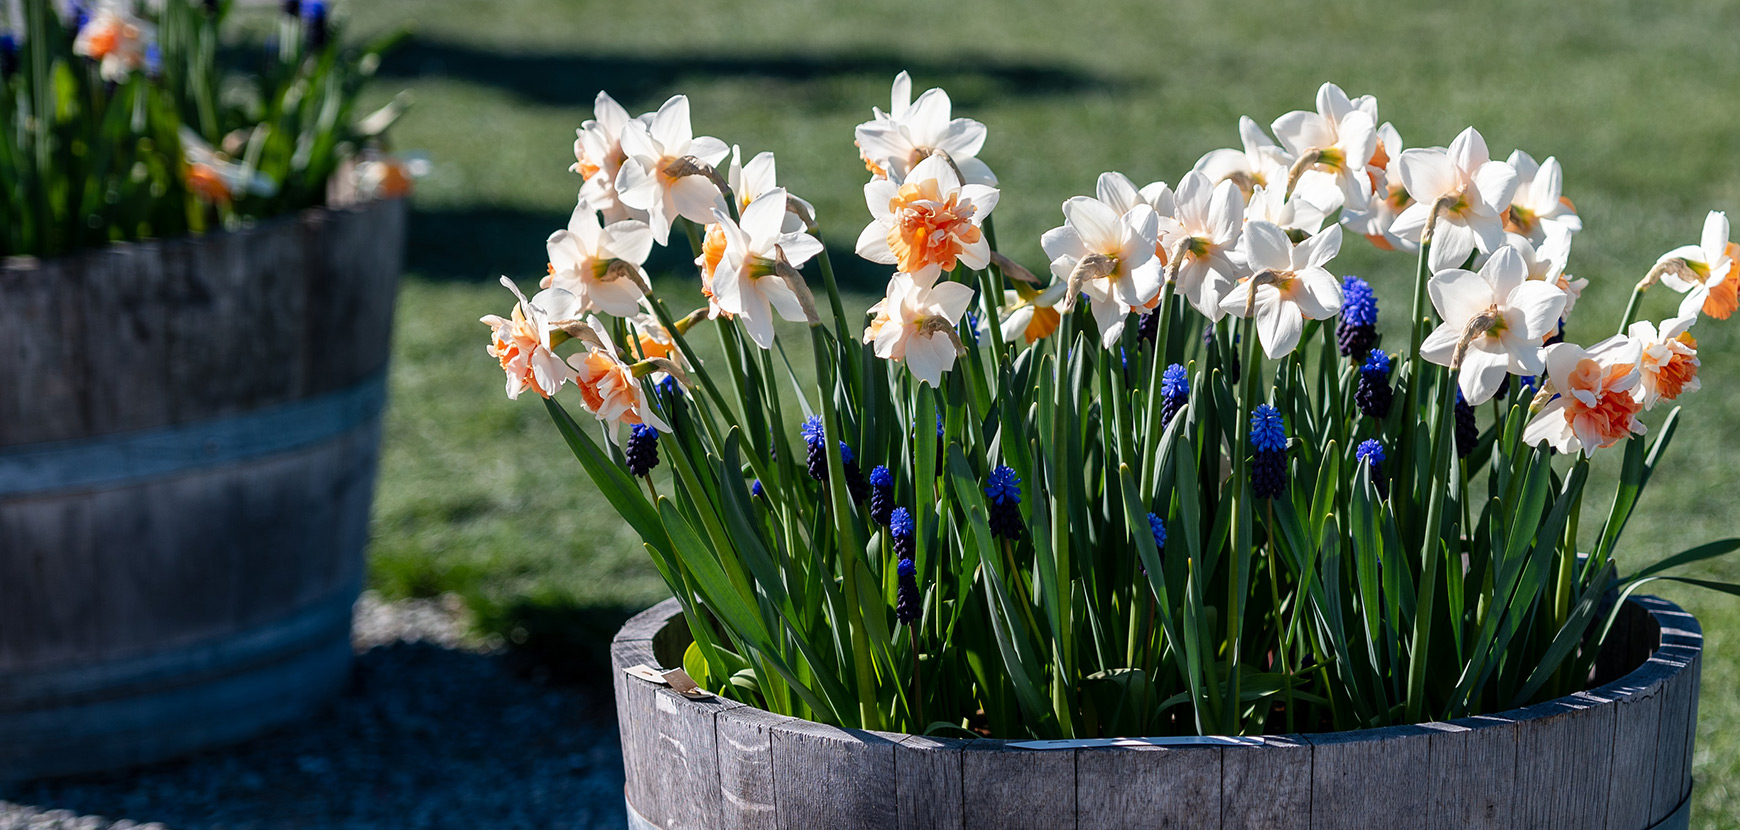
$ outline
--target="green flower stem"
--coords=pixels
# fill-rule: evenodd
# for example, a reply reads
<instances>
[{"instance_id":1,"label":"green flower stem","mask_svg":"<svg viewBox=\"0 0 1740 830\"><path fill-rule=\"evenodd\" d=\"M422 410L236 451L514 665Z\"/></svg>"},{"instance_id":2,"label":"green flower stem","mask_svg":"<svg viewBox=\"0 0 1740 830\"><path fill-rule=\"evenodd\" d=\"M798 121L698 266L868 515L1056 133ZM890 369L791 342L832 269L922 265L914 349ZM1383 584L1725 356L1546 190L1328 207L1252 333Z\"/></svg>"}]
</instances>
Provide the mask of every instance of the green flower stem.
<instances>
[{"instance_id":1,"label":"green flower stem","mask_svg":"<svg viewBox=\"0 0 1740 830\"><path fill-rule=\"evenodd\" d=\"M1413 451L1416 434L1415 419L1422 382L1423 362L1420 355L1427 295L1426 285L1431 275L1429 260L1432 242L1429 237L1423 239L1417 265L1415 288L1408 325L1410 341L1407 363L1407 378L1402 413L1403 420L1398 439L1398 460L1393 485L1402 492L1392 499L1392 509L1404 537L1408 536L1407 514L1416 494L1410 491L1414 482ZM1429 217L1428 228L1435 224Z\"/></svg>"},{"instance_id":2,"label":"green flower stem","mask_svg":"<svg viewBox=\"0 0 1740 830\"><path fill-rule=\"evenodd\" d=\"M825 425L825 448L829 475L826 486L840 560L855 674L856 691L859 702L859 727L875 730L882 729L882 718L877 702L873 657L857 582L857 569L864 552L863 542L859 537L859 522L851 506L837 436L841 434L839 416L832 393L834 372L826 335L819 325L811 325L812 343ZM884 613L885 609L877 607L875 613Z\"/></svg>"},{"instance_id":3,"label":"green flower stem","mask_svg":"<svg viewBox=\"0 0 1740 830\"><path fill-rule=\"evenodd\" d=\"M1229 734L1241 734L1240 673L1240 656L1243 615L1253 549L1254 498L1249 489L1249 430L1258 392L1258 380L1261 370L1254 316L1243 319L1240 329L1244 353L1240 367L1242 391L1238 398L1238 411L1233 438L1235 470L1231 487L1235 515L1233 560L1234 568L1227 581L1226 636L1224 649L1228 666L1228 692L1223 716Z\"/></svg>"},{"instance_id":4,"label":"green flower stem","mask_svg":"<svg viewBox=\"0 0 1740 830\"><path fill-rule=\"evenodd\" d=\"M1063 484L1051 488L1050 529L1058 595L1052 600L1057 608L1057 631L1053 639L1055 668L1052 680L1052 701L1061 737L1073 739L1075 715L1066 686L1074 674L1072 639L1064 634L1074 631L1071 559L1071 517L1067 477L1082 468L1069 464L1069 449L1079 444L1078 418L1074 416L1077 391L1070 387L1069 361L1075 338L1075 309L1072 304L1070 311L1061 315L1056 341L1058 357L1055 382L1055 416L1061 423L1063 457L1056 461L1062 465L1062 471L1049 471ZM1065 302L1072 302L1074 298L1065 298Z\"/></svg>"},{"instance_id":5,"label":"green flower stem","mask_svg":"<svg viewBox=\"0 0 1740 830\"><path fill-rule=\"evenodd\" d=\"M1625 308L1617 333L1623 336L1635 320L1641 300L1647 289L1641 282L1633 291Z\"/></svg>"},{"instance_id":6,"label":"green flower stem","mask_svg":"<svg viewBox=\"0 0 1740 830\"><path fill-rule=\"evenodd\" d=\"M1425 703L1425 685L1438 589L1438 568L1441 558L1439 546L1442 542L1439 532L1445 495L1451 484L1448 479L1440 483L1439 476L1453 476L1450 453L1451 443L1445 436L1453 428L1456 380L1455 371L1442 375L1439 391L1440 405L1436 408L1431 433L1431 463L1427 482L1428 504L1424 525L1420 584L1408 664L1406 707L1407 723L1420 722Z\"/></svg>"}]
</instances>

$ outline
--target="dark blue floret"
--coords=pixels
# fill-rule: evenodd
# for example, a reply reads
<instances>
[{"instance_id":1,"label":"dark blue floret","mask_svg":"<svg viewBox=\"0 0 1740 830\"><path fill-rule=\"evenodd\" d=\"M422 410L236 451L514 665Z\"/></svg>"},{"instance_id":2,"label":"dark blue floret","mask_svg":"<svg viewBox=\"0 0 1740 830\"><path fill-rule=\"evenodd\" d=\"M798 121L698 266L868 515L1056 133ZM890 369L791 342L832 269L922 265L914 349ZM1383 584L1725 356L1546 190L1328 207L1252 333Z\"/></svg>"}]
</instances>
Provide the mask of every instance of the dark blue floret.
<instances>
[{"instance_id":1,"label":"dark blue floret","mask_svg":"<svg viewBox=\"0 0 1740 830\"><path fill-rule=\"evenodd\" d=\"M1149 526L1155 546L1159 551L1164 552L1167 538L1164 522L1159 516L1153 513L1148 513L1148 520Z\"/></svg>"},{"instance_id":2,"label":"dark blue floret","mask_svg":"<svg viewBox=\"0 0 1740 830\"><path fill-rule=\"evenodd\" d=\"M1455 424L1454 433L1458 458L1465 458L1473 452L1479 433L1474 411L1464 398L1459 388L1454 411Z\"/></svg>"},{"instance_id":3,"label":"dark blue floret","mask_svg":"<svg viewBox=\"0 0 1740 830\"><path fill-rule=\"evenodd\" d=\"M1387 497L1387 480L1383 474L1382 463L1386 457L1382 444L1377 439L1369 439L1360 443L1356 449L1356 458L1369 466L1371 479L1381 497Z\"/></svg>"},{"instance_id":4,"label":"dark blue floret","mask_svg":"<svg viewBox=\"0 0 1740 830\"><path fill-rule=\"evenodd\" d=\"M1391 360L1388 354L1380 350L1372 350L1361 367L1359 379L1355 394L1355 402L1360 411L1369 417L1380 420L1388 417L1393 401L1393 391L1389 382Z\"/></svg>"},{"instance_id":5,"label":"dark blue floret","mask_svg":"<svg viewBox=\"0 0 1740 830\"><path fill-rule=\"evenodd\" d=\"M871 489L870 502L870 515L877 524L888 527L894 506L893 496L894 480L889 468L879 465L870 472L869 483Z\"/></svg>"},{"instance_id":6,"label":"dark blue floret","mask_svg":"<svg viewBox=\"0 0 1740 830\"><path fill-rule=\"evenodd\" d=\"M918 621L922 615L922 599L916 579L917 569L914 560L910 558L899 559L897 570L898 584L896 598L896 616L899 621L909 625Z\"/></svg>"},{"instance_id":7,"label":"dark blue floret","mask_svg":"<svg viewBox=\"0 0 1740 830\"><path fill-rule=\"evenodd\" d=\"M1251 442L1258 451L1275 451L1284 450L1288 441L1283 417L1276 408L1268 404L1259 404L1253 411L1251 417Z\"/></svg>"},{"instance_id":8,"label":"dark blue floret","mask_svg":"<svg viewBox=\"0 0 1740 830\"><path fill-rule=\"evenodd\" d=\"M1138 321L1138 341L1152 344L1157 340L1159 317L1158 309L1140 315Z\"/></svg>"},{"instance_id":9,"label":"dark blue floret","mask_svg":"<svg viewBox=\"0 0 1740 830\"><path fill-rule=\"evenodd\" d=\"M758 478L753 480L751 488L752 496L759 497L763 496L765 492L761 480Z\"/></svg>"},{"instance_id":10,"label":"dark blue floret","mask_svg":"<svg viewBox=\"0 0 1740 830\"><path fill-rule=\"evenodd\" d=\"M855 455L847 444L841 440L839 444L842 457L842 465L849 494L853 503L863 503L870 495L870 489L860 468L856 463Z\"/></svg>"},{"instance_id":11,"label":"dark blue floret","mask_svg":"<svg viewBox=\"0 0 1740 830\"><path fill-rule=\"evenodd\" d=\"M992 470L984 490L988 503L988 524L993 535L1002 539L1016 540L1021 537L1024 526L1019 506L1021 501L1020 480L1012 468L1000 465Z\"/></svg>"},{"instance_id":12,"label":"dark blue floret","mask_svg":"<svg viewBox=\"0 0 1740 830\"><path fill-rule=\"evenodd\" d=\"M302 0L301 9L309 50L316 51L323 49L328 42L327 10L324 0Z\"/></svg>"},{"instance_id":13,"label":"dark blue floret","mask_svg":"<svg viewBox=\"0 0 1740 830\"><path fill-rule=\"evenodd\" d=\"M1168 366L1163 372L1160 389L1162 397L1162 428L1167 426L1188 401L1190 387L1188 374L1184 366L1175 363Z\"/></svg>"},{"instance_id":14,"label":"dark blue floret","mask_svg":"<svg viewBox=\"0 0 1740 830\"><path fill-rule=\"evenodd\" d=\"M979 332L980 324L980 316L975 310L967 310L964 315L965 327L972 346L978 346L980 341L980 336Z\"/></svg>"},{"instance_id":15,"label":"dark blue floret","mask_svg":"<svg viewBox=\"0 0 1740 830\"><path fill-rule=\"evenodd\" d=\"M639 424L632 427L625 449L626 466L631 475L638 477L647 475L659 462L657 448L658 432L656 428L645 424Z\"/></svg>"},{"instance_id":16,"label":"dark blue floret","mask_svg":"<svg viewBox=\"0 0 1740 830\"><path fill-rule=\"evenodd\" d=\"M807 448L807 470L811 478L817 481L826 481L828 473L825 452L825 430L820 416L810 416L803 422L800 431Z\"/></svg>"},{"instance_id":17,"label":"dark blue floret","mask_svg":"<svg viewBox=\"0 0 1740 830\"><path fill-rule=\"evenodd\" d=\"M1355 276L1345 276L1342 284L1344 299L1340 314L1341 320L1337 329L1338 349L1343 356L1356 358L1371 350L1378 341L1376 326L1378 311L1376 297L1369 283Z\"/></svg>"},{"instance_id":18,"label":"dark blue floret","mask_svg":"<svg viewBox=\"0 0 1740 830\"><path fill-rule=\"evenodd\" d=\"M0 34L0 80L9 78L19 70L19 53L18 42L14 34L9 32Z\"/></svg>"},{"instance_id":19,"label":"dark blue floret","mask_svg":"<svg viewBox=\"0 0 1740 830\"><path fill-rule=\"evenodd\" d=\"M682 386L680 382L673 376L667 374L665 378L659 381L656 385L656 389L659 395L674 401L681 394Z\"/></svg>"},{"instance_id":20,"label":"dark blue floret","mask_svg":"<svg viewBox=\"0 0 1740 830\"><path fill-rule=\"evenodd\" d=\"M893 547L899 559L912 559L915 551L915 523L909 512L903 507L897 507L892 511L889 526Z\"/></svg>"},{"instance_id":21,"label":"dark blue floret","mask_svg":"<svg viewBox=\"0 0 1740 830\"><path fill-rule=\"evenodd\" d=\"M1254 495L1258 498L1278 498L1286 492L1286 449L1288 441L1282 416L1272 405L1261 404L1252 412L1250 438L1253 448L1251 480Z\"/></svg>"}]
</instances>

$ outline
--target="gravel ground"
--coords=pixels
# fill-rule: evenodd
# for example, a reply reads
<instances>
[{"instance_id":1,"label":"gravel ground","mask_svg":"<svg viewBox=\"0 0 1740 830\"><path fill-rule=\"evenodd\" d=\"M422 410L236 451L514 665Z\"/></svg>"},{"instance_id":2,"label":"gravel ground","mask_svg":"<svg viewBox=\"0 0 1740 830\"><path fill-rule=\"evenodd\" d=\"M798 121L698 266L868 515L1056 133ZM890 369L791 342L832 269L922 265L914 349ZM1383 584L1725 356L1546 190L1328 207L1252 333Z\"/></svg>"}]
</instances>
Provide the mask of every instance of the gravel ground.
<instances>
[{"instance_id":1,"label":"gravel ground","mask_svg":"<svg viewBox=\"0 0 1740 830\"><path fill-rule=\"evenodd\" d=\"M514 669L498 645L467 639L457 598L386 603L367 593L358 604L353 637L359 654L348 692L308 721L235 747L121 773L29 783L0 794L0 830L228 830L292 828L478 828L625 828L621 757L608 686L596 691L545 684Z\"/></svg>"}]
</instances>

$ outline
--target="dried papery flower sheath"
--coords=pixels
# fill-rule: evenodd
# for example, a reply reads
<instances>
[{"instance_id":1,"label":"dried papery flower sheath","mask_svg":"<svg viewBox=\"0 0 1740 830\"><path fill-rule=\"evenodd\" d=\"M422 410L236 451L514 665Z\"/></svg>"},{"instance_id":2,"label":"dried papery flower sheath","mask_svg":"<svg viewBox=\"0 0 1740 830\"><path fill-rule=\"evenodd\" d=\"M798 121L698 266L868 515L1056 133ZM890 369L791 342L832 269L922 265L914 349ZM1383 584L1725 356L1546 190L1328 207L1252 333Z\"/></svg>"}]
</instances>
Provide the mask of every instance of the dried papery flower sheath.
<instances>
[{"instance_id":1,"label":"dried papery flower sheath","mask_svg":"<svg viewBox=\"0 0 1740 830\"><path fill-rule=\"evenodd\" d=\"M509 395L533 389L579 461L658 561L698 637L683 667L702 687L756 707L847 727L1056 739L1121 735L1260 734L1374 727L1496 712L1582 690L1618 604L1600 598L1667 576L1640 564L1619 540L1707 358L1692 333L1740 284L1721 214L1712 214L1700 242L1643 265L1618 329L1598 326L1593 348L1576 345L1594 323L1570 310L1589 282L1566 273L1579 220L1553 158L1493 160L1483 137L1466 129L1447 149L1406 148L1394 123L1377 124L1377 102L1326 83L1311 108L1274 121L1275 138L1245 117L1237 148L1214 150L1175 181L1141 186L1115 171L1061 205L1062 225L1001 230L1036 237L1046 261L1020 262L993 246L989 215L1003 197L987 162L1013 152L906 74L856 132L868 217L854 249L887 269L882 297L862 316L849 314L820 234L864 218L824 216L774 182L775 160L691 137L685 98L633 118L605 95L580 131L574 170L585 180L571 228L552 237L550 289L490 319ZM648 239L688 238L696 276L654 291L638 271ZM1348 229L1404 261L1357 278L1330 271ZM1687 294L1659 324L1635 319L1650 288L1663 284ZM1384 331L1377 296L1413 290L1401 329ZM1607 512L1592 548L1582 501L1594 496ZM1740 539L1694 548L1671 564L1740 549ZM1589 456L1622 453L1619 464L1591 467Z\"/></svg>"}]
</instances>

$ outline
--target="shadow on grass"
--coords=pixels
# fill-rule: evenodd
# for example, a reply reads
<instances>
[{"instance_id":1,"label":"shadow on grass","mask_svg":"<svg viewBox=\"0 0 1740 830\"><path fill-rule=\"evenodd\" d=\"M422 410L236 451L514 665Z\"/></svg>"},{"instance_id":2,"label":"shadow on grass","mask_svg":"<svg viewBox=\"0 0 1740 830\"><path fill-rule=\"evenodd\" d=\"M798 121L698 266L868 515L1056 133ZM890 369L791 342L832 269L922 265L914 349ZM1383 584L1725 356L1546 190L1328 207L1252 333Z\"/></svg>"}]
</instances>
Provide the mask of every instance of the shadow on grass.
<instances>
[{"instance_id":1,"label":"shadow on grass","mask_svg":"<svg viewBox=\"0 0 1740 830\"><path fill-rule=\"evenodd\" d=\"M476 631L502 636L512 646L506 655L516 670L546 681L575 686L609 695L611 687L610 646L615 635L628 619L646 609L624 605L582 605L530 597L519 597L505 603L474 599L467 601Z\"/></svg>"},{"instance_id":2,"label":"shadow on grass","mask_svg":"<svg viewBox=\"0 0 1740 830\"><path fill-rule=\"evenodd\" d=\"M1056 95L1117 86L1116 81L1068 66L968 55L945 61L890 53L824 54L698 54L664 57L634 54L508 53L437 40L417 38L401 45L384 60L379 74L393 78L444 77L494 86L540 104L590 107L597 89L605 89L625 104L664 95L679 82L689 78L758 78L807 82L847 76L861 76L886 81L904 69L925 80L919 88L945 83L955 101L970 104L983 97Z\"/></svg>"},{"instance_id":3,"label":"shadow on grass","mask_svg":"<svg viewBox=\"0 0 1740 830\"><path fill-rule=\"evenodd\" d=\"M524 284L545 272L544 242L551 233L566 226L568 215L555 212L488 206L431 210L414 208L409 218L406 271L424 279L446 282L493 282L505 274ZM881 295L892 269L860 259L851 248L829 246L829 255L842 290ZM645 267L655 277L676 276L698 280L687 245L679 234L674 233L669 247L655 247ZM819 270L812 262L804 270L814 292L824 292Z\"/></svg>"}]
</instances>

